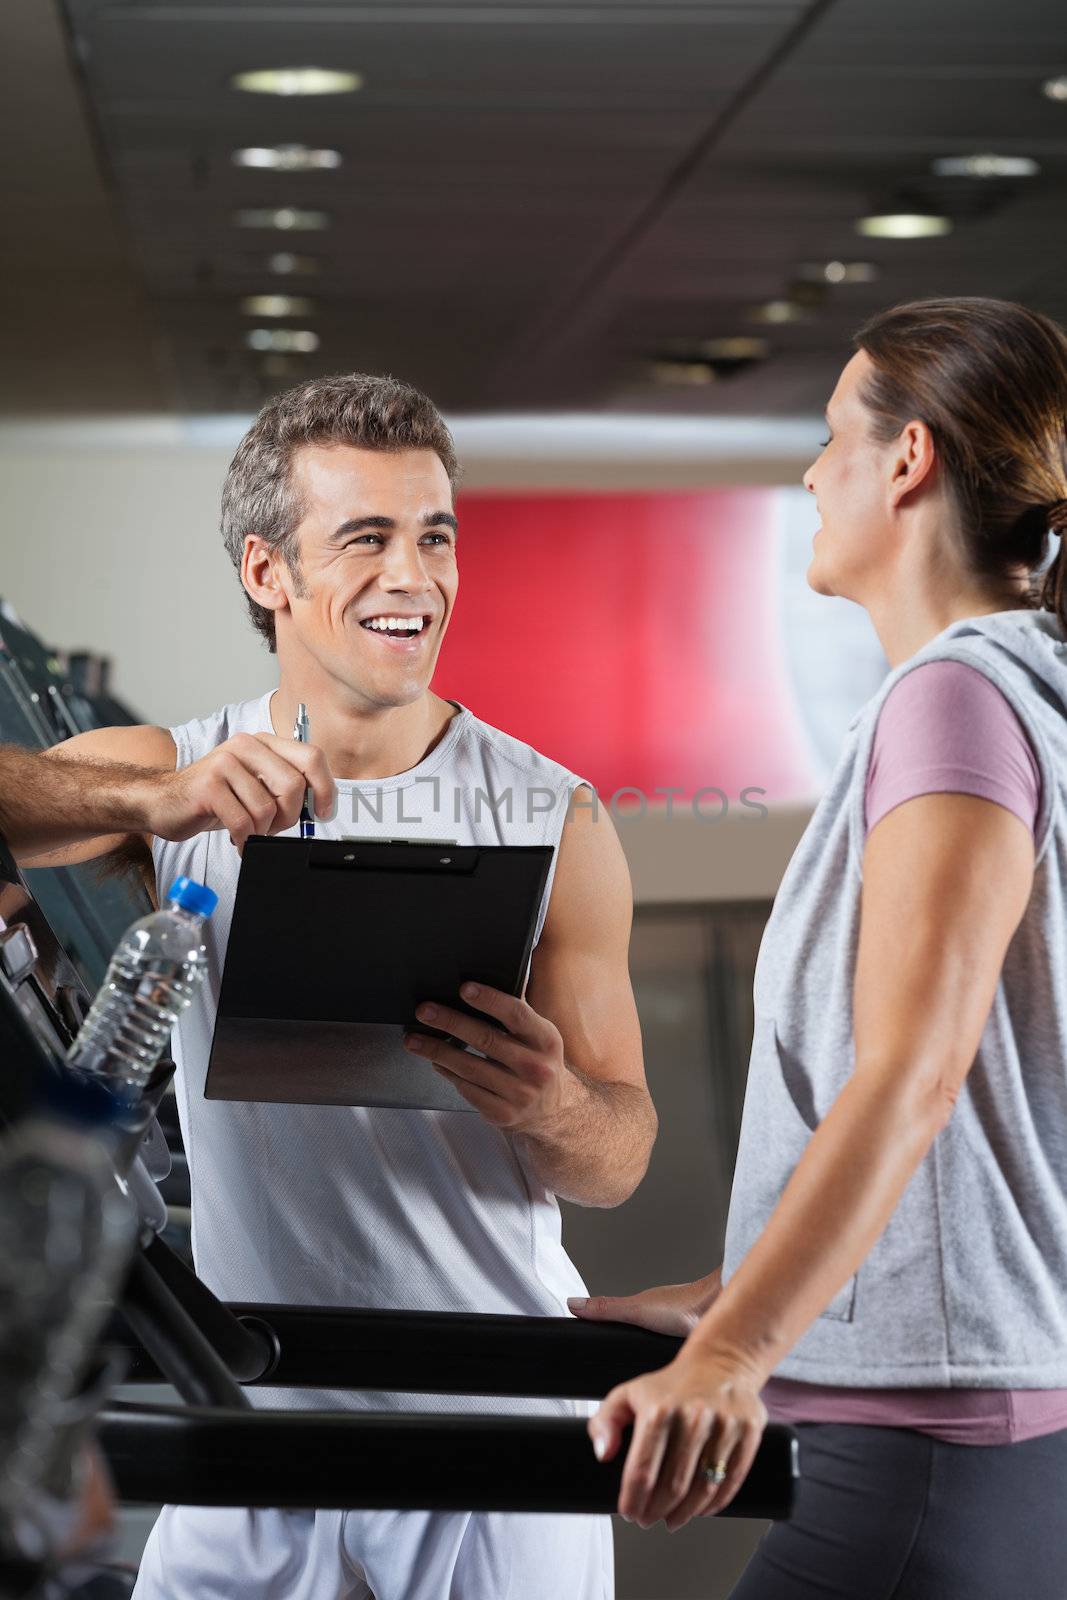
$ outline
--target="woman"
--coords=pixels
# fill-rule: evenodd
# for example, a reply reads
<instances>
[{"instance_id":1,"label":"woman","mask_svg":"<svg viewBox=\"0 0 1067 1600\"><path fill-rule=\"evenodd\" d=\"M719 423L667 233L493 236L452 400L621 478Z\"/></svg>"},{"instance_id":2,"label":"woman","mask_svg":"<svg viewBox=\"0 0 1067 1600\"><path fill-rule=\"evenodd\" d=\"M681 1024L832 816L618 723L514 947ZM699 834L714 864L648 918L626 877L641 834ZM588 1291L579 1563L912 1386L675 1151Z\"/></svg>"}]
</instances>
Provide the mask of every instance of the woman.
<instances>
[{"instance_id":1,"label":"woman","mask_svg":"<svg viewBox=\"0 0 1067 1600\"><path fill-rule=\"evenodd\" d=\"M767 1416L799 1425L802 1474L795 1517L770 1529L734 1591L734 1600L1061 1600L1067 1592L1067 1540L1059 1530L1067 1457L1067 563L1062 547L1040 581L1051 534L1067 531L1067 339L1052 321L1004 301L960 299L905 304L863 327L826 412L831 435L804 480L822 512L807 581L818 593L845 595L867 608L893 671L853 722L837 767L785 874L766 929L754 978L755 1033L722 1268L699 1282L572 1306L579 1316L627 1321L688 1336L669 1366L614 1389L588 1424L598 1456L608 1460L633 1422L618 1509L645 1527L662 1517L669 1529L729 1505L752 1462Z\"/></svg>"}]
</instances>

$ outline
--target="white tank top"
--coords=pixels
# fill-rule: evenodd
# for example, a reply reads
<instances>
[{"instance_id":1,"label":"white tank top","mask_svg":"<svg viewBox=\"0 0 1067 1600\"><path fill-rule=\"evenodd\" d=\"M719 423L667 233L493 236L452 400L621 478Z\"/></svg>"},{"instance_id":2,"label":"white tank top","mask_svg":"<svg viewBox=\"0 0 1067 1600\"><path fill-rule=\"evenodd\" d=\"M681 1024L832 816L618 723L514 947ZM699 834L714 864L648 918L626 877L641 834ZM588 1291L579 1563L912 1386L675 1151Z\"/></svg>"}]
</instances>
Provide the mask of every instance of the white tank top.
<instances>
[{"instance_id":1,"label":"white tank top","mask_svg":"<svg viewBox=\"0 0 1067 1600\"><path fill-rule=\"evenodd\" d=\"M224 1300L566 1316L565 1297L586 1291L562 1246L559 1205L523 1162L513 1141L474 1113L226 1102L204 1099L204 1083L241 858L223 829L178 842L154 839L153 858L160 895L182 874L210 886L220 899L206 926L207 975L173 1035L178 1108L191 1177L193 1252L199 1276ZM336 817L316 824L316 837L445 839L464 844L559 844L570 794L583 780L459 707L438 743L421 764L397 776L360 783L338 778ZM586 1412L571 1402L263 1389L249 1392L258 1405L409 1410ZM270 692L171 729L182 768L238 732L271 732ZM535 930L540 938L552 882L550 873Z\"/></svg>"}]
</instances>

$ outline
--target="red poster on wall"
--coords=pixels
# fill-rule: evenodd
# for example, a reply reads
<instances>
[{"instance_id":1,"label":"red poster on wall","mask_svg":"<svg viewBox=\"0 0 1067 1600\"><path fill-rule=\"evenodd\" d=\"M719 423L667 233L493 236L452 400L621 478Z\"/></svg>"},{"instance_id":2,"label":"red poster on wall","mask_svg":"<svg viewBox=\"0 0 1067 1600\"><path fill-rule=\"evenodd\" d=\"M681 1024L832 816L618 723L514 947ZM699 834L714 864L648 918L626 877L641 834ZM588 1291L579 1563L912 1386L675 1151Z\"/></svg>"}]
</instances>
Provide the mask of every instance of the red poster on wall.
<instances>
[{"instance_id":1,"label":"red poster on wall","mask_svg":"<svg viewBox=\"0 0 1067 1600\"><path fill-rule=\"evenodd\" d=\"M737 807L745 790L762 790L750 803L781 804L815 792L809 751L796 714L780 638L774 490L732 489L694 493L464 494L458 503L460 595L434 680L434 689L586 777L605 800L629 787L658 805L688 806L701 791L720 790ZM699 802L711 817L721 804L710 791Z\"/></svg>"}]
</instances>

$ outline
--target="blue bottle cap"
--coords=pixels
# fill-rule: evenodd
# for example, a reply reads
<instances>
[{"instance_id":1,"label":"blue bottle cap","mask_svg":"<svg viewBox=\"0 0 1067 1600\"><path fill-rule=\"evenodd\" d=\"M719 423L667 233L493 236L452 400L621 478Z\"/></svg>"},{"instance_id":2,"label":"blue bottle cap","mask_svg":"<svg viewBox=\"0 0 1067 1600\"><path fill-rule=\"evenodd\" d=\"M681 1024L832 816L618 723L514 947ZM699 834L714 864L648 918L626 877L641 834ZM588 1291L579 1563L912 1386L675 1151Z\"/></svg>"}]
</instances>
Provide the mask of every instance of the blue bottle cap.
<instances>
[{"instance_id":1,"label":"blue bottle cap","mask_svg":"<svg viewBox=\"0 0 1067 1600\"><path fill-rule=\"evenodd\" d=\"M183 875L175 880L168 891L167 899L175 902L183 909L205 917L210 916L218 902L218 895L209 888Z\"/></svg>"},{"instance_id":2,"label":"blue bottle cap","mask_svg":"<svg viewBox=\"0 0 1067 1600\"><path fill-rule=\"evenodd\" d=\"M101 1078L77 1071L62 1070L45 1072L36 1085L34 1099L37 1110L60 1120L82 1126L110 1126L128 1109L129 1103Z\"/></svg>"}]
</instances>

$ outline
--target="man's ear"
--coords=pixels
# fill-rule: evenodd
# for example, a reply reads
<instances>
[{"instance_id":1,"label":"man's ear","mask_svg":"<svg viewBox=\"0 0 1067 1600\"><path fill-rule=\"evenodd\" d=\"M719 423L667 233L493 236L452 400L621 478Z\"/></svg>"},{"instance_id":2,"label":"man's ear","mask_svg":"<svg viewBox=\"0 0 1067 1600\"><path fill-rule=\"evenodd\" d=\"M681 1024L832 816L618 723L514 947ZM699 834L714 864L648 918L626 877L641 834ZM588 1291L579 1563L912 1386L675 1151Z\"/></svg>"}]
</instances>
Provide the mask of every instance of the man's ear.
<instances>
[{"instance_id":1,"label":"man's ear","mask_svg":"<svg viewBox=\"0 0 1067 1600\"><path fill-rule=\"evenodd\" d=\"M288 608L289 598L281 578L287 570L283 558L260 535L246 534L240 572L242 584L253 600L265 609L277 612Z\"/></svg>"},{"instance_id":2,"label":"man's ear","mask_svg":"<svg viewBox=\"0 0 1067 1600\"><path fill-rule=\"evenodd\" d=\"M938 457L931 430L923 421L915 420L905 424L893 448L889 491L892 508L897 509L905 498L925 483L930 486L938 466Z\"/></svg>"}]
</instances>

